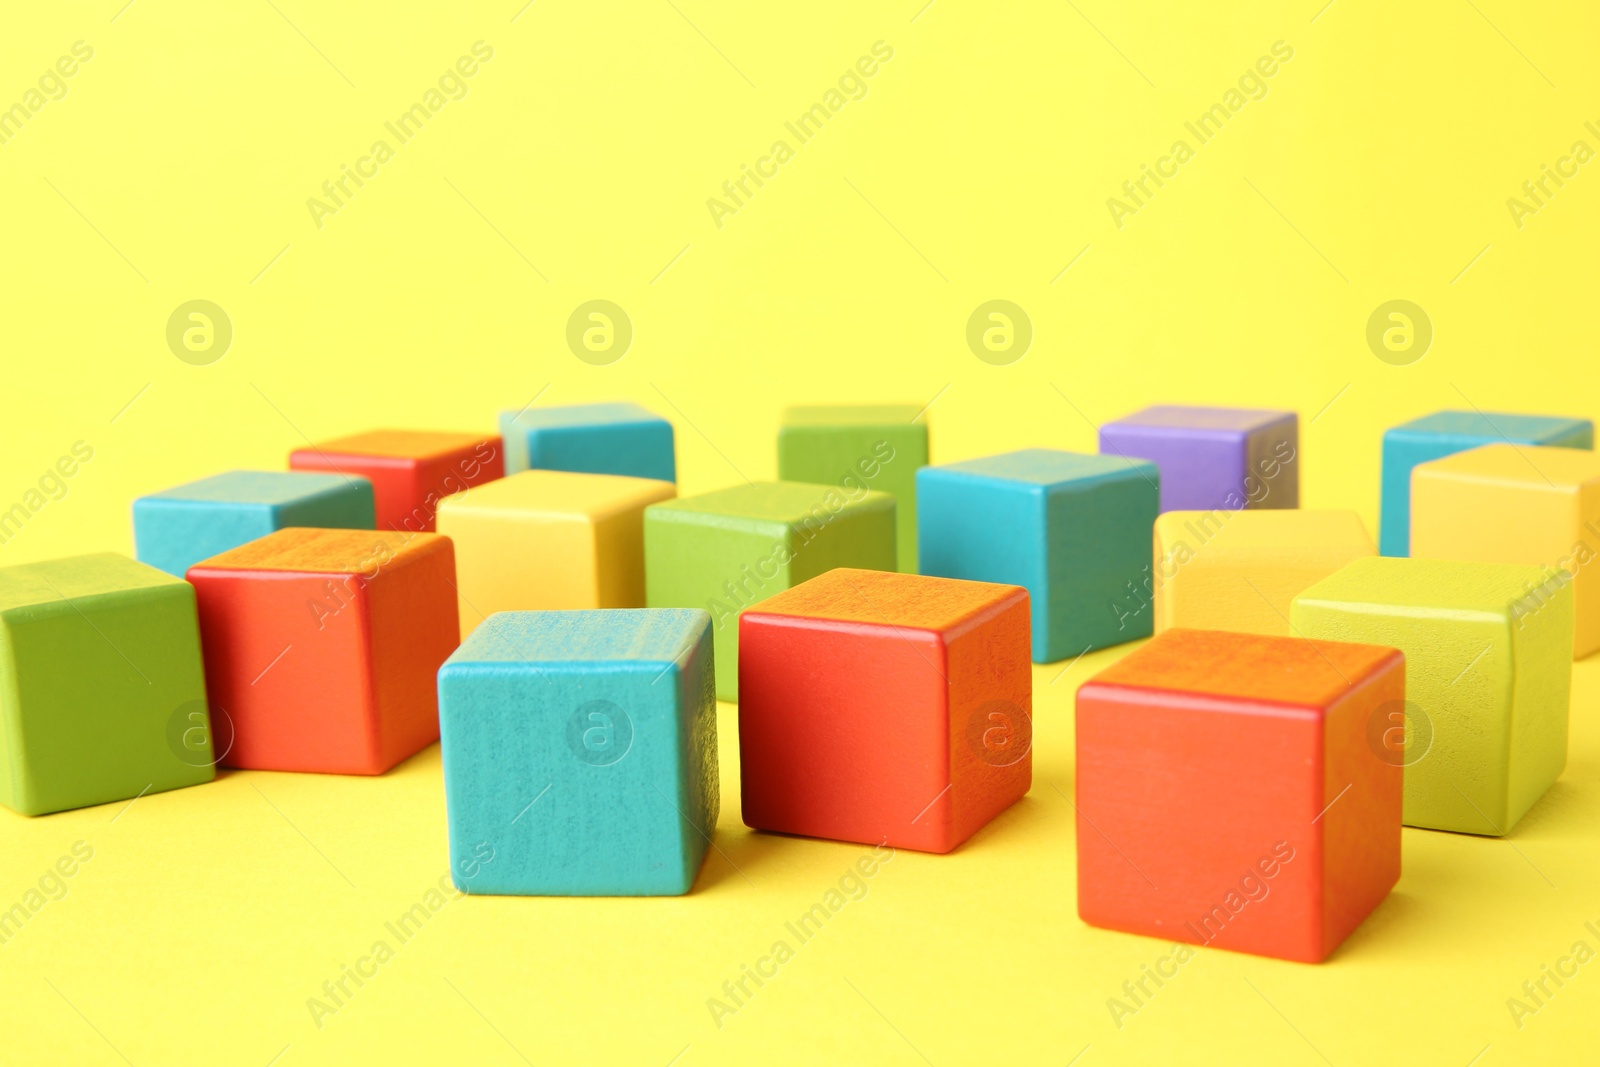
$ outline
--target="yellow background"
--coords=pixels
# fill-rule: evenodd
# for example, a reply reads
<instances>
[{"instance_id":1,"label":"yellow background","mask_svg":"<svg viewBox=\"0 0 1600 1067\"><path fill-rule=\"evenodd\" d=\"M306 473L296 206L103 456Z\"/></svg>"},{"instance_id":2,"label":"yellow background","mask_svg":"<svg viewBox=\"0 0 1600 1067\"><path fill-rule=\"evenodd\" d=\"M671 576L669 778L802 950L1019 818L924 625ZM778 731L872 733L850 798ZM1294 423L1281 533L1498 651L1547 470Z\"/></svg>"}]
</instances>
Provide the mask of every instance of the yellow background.
<instances>
[{"instance_id":1,"label":"yellow background","mask_svg":"<svg viewBox=\"0 0 1600 1067\"><path fill-rule=\"evenodd\" d=\"M774 475L776 414L785 403L929 401L935 462L1034 445L1093 450L1093 424L1156 401L1281 406L1302 412L1303 503L1375 512L1380 429L1437 408L1596 414L1593 245L1600 216L1600 164L1590 163L1519 229L1505 203L1600 120L1593 7L1466 0L1117 4L827 3L786 7L689 1L314 5L301 0L14 4L0 34L0 107L19 99L79 39L95 54L1 151L2 509L81 439L95 456L0 552L0 564L130 545L131 498L230 467L278 468L304 442L382 426L492 431L498 410L614 398L637 400L675 421L684 493ZM0 811L0 907L8 906L80 838L95 856L0 952L0 1027L7 1063L361 1063L674 1062L1147 1063L1527 1063L1592 1052L1600 963L1591 963L1519 1031L1504 1003L1600 919L1599 665L1578 665L1568 771L1507 841L1407 830L1400 886L1328 964L1316 968L1205 950L1119 1030L1105 1002L1166 950L1159 942L1085 928L1074 915L1072 691L1123 649L1036 671L1036 783L1031 795L952 856L903 854L719 1030L705 1004L865 850L748 833L739 821L733 708L722 707L723 819L696 892L680 900L455 900L319 1030L305 1003L446 872L444 815L436 749L378 780L233 772L204 787L28 821ZM320 230L305 204L480 39L495 57ZM895 57L720 230L705 204L881 39ZM1120 230L1105 205L1280 39L1295 57ZM595 297L626 308L636 337L619 363L592 367L566 349L568 314ZM1366 347L1367 316L1393 298L1425 307L1437 335L1420 363L1391 367ZM172 309L197 297L226 308L236 338L213 366L180 363L164 342ZM996 297L1027 309L1034 346L1009 367L980 362L963 339L971 310Z\"/></svg>"}]
</instances>

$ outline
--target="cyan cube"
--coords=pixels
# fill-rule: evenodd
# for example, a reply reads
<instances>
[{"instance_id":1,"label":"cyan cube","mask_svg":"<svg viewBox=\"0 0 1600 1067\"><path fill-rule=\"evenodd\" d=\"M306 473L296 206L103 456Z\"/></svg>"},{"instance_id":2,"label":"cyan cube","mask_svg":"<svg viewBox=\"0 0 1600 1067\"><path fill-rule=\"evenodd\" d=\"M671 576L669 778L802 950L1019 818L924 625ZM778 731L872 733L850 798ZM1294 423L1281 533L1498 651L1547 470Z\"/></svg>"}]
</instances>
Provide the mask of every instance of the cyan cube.
<instances>
[{"instance_id":1,"label":"cyan cube","mask_svg":"<svg viewBox=\"0 0 1600 1067\"><path fill-rule=\"evenodd\" d=\"M689 891L705 856L720 811L713 656L709 614L698 609L613 609L493 613L445 662L438 675L442 759L447 804L452 877L461 891L478 894L590 896L678 895Z\"/></svg>"},{"instance_id":2,"label":"cyan cube","mask_svg":"<svg viewBox=\"0 0 1600 1067\"><path fill-rule=\"evenodd\" d=\"M1023 586L1031 595L1032 659L1042 664L1152 634L1154 612L1150 605L1153 528L1160 506L1160 474L1155 463L1112 456L1034 449L921 469L917 474L919 565L922 574Z\"/></svg>"},{"instance_id":3,"label":"cyan cube","mask_svg":"<svg viewBox=\"0 0 1600 1067\"><path fill-rule=\"evenodd\" d=\"M232 471L136 499L132 505L136 559L181 578L194 564L287 527L375 529L375 508L372 482L361 476L291 471Z\"/></svg>"},{"instance_id":4,"label":"cyan cube","mask_svg":"<svg viewBox=\"0 0 1600 1067\"><path fill-rule=\"evenodd\" d=\"M1153 406L1100 427L1099 450L1102 454L1153 461L1160 469L1161 511L1269 509L1298 508L1298 415L1288 411L1182 406Z\"/></svg>"},{"instance_id":5,"label":"cyan cube","mask_svg":"<svg viewBox=\"0 0 1600 1067\"><path fill-rule=\"evenodd\" d=\"M1487 444L1506 442L1523 445L1593 449L1594 443L1593 422L1586 419L1473 411L1440 411L1387 430L1383 438L1379 538L1379 551L1382 556L1407 557L1410 553L1411 472L1415 466Z\"/></svg>"},{"instance_id":6,"label":"cyan cube","mask_svg":"<svg viewBox=\"0 0 1600 1067\"><path fill-rule=\"evenodd\" d=\"M500 426L503 442L506 475L529 469L543 469L619 475L676 481L673 427L668 421L635 404L621 402L534 408L500 414Z\"/></svg>"}]
</instances>

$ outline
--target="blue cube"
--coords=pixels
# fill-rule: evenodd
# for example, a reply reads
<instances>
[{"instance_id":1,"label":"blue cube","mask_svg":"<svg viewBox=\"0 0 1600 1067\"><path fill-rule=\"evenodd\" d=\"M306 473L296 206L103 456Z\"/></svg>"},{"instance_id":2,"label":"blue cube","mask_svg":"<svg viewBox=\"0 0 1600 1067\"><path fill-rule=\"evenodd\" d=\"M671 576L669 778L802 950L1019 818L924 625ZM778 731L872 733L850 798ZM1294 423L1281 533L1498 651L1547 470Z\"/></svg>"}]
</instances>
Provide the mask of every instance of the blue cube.
<instances>
[{"instance_id":1,"label":"blue cube","mask_svg":"<svg viewBox=\"0 0 1600 1067\"><path fill-rule=\"evenodd\" d=\"M620 475L675 481L676 475L673 428L668 421L633 403L602 403L559 407L526 408L521 411L501 413L500 427L504 445L505 473L509 475L529 468Z\"/></svg>"},{"instance_id":2,"label":"blue cube","mask_svg":"<svg viewBox=\"0 0 1600 1067\"><path fill-rule=\"evenodd\" d=\"M1153 629L1152 588L1153 526L1160 506L1160 475L1154 462L1035 448L917 471L919 566L922 574L1024 586L1030 593L1033 661L1048 662L1150 635Z\"/></svg>"},{"instance_id":3,"label":"blue cube","mask_svg":"<svg viewBox=\"0 0 1600 1067\"><path fill-rule=\"evenodd\" d=\"M287 471L233 471L139 498L132 504L136 559L181 578L196 563L287 527L375 529L374 493L371 481L361 476Z\"/></svg>"},{"instance_id":4,"label":"blue cube","mask_svg":"<svg viewBox=\"0 0 1600 1067\"><path fill-rule=\"evenodd\" d=\"M601 896L677 895L689 892L708 849L720 809L711 617L699 609L614 609L495 613L479 626L444 664L438 675L441 742L453 880L460 890L477 894Z\"/></svg>"},{"instance_id":5,"label":"blue cube","mask_svg":"<svg viewBox=\"0 0 1600 1067\"><path fill-rule=\"evenodd\" d=\"M1465 411L1441 411L1387 430L1383 437L1379 540L1380 555L1406 558L1410 550L1410 497L1412 469L1419 464L1492 443L1509 442L1513 444L1593 449L1593 423L1586 419Z\"/></svg>"}]
</instances>

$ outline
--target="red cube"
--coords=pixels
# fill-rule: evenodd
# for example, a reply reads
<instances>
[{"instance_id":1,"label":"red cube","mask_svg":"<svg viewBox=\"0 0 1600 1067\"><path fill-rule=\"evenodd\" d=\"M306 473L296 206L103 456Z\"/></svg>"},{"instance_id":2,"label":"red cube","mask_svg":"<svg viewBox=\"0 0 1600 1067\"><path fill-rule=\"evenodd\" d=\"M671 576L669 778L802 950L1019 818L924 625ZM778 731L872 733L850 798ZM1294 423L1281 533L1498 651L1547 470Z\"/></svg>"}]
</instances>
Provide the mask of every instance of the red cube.
<instances>
[{"instance_id":1,"label":"red cube","mask_svg":"<svg viewBox=\"0 0 1600 1067\"><path fill-rule=\"evenodd\" d=\"M224 765L256 769L378 775L439 739L436 672L460 641L452 543L443 535L333 529L287 528L194 565L186 576L195 589L215 749Z\"/></svg>"},{"instance_id":2,"label":"red cube","mask_svg":"<svg viewBox=\"0 0 1600 1067\"><path fill-rule=\"evenodd\" d=\"M373 482L377 529L431 533L435 530L438 501L481 483L501 478L504 472L503 447L500 438L473 434L406 430L377 430L323 442L290 453L290 469L359 475Z\"/></svg>"},{"instance_id":3,"label":"red cube","mask_svg":"<svg viewBox=\"0 0 1600 1067\"><path fill-rule=\"evenodd\" d=\"M1405 701L1403 654L1378 646L1173 628L1085 683L1076 697L1076 787L1079 915L1094 926L1310 963L1324 960L1386 896L1400 875L1402 769L1381 736Z\"/></svg>"},{"instance_id":4,"label":"red cube","mask_svg":"<svg viewBox=\"0 0 1600 1067\"><path fill-rule=\"evenodd\" d=\"M944 853L959 845L1027 792L1031 784L1031 678L1029 596L1019 587L840 567L747 608L739 620L739 730L742 808L745 824L757 829Z\"/></svg>"}]
</instances>

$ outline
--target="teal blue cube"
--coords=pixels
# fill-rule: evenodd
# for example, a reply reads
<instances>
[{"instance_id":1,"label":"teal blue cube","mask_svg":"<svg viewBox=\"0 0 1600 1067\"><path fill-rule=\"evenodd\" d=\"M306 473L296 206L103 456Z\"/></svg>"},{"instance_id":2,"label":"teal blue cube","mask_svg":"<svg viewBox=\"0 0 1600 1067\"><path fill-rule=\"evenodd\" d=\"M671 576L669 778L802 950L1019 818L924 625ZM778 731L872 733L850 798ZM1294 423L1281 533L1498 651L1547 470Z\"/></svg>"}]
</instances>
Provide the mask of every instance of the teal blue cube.
<instances>
[{"instance_id":1,"label":"teal blue cube","mask_svg":"<svg viewBox=\"0 0 1600 1067\"><path fill-rule=\"evenodd\" d=\"M620 475L676 482L673 428L668 421L635 404L621 402L534 408L501 414L500 427L504 445L505 474L509 475L529 468Z\"/></svg>"},{"instance_id":2,"label":"teal blue cube","mask_svg":"<svg viewBox=\"0 0 1600 1067\"><path fill-rule=\"evenodd\" d=\"M921 574L1023 586L1030 594L1033 661L1049 662L1150 635L1153 629L1152 588L1153 525L1160 508L1160 475L1155 463L1112 455L1091 455L1044 449L1033 449L922 469L917 472L919 567Z\"/></svg>"},{"instance_id":3,"label":"teal blue cube","mask_svg":"<svg viewBox=\"0 0 1600 1067\"><path fill-rule=\"evenodd\" d=\"M371 481L361 476L291 471L232 471L136 499L132 505L136 559L180 578L194 564L287 527L375 529L374 493Z\"/></svg>"},{"instance_id":4,"label":"teal blue cube","mask_svg":"<svg viewBox=\"0 0 1600 1067\"><path fill-rule=\"evenodd\" d=\"M1505 442L1522 445L1593 449L1594 443L1593 422L1587 419L1465 411L1441 411L1387 430L1383 439L1379 539L1379 551L1382 556L1409 557L1411 472L1415 466L1487 444Z\"/></svg>"},{"instance_id":5,"label":"teal blue cube","mask_svg":"<svg viewBox=\"0 0 1600 1067\"><path fill-rule=\"evenodd\" d=\"M709 613L696 609L614 609L496 613L479 626L444 664L438 675L442 759L447 806L452 877L459 890L477 894L588 896L680 895L690 890L707 852L720 809L712 638Z\"/></svg>"}]
</instances>

